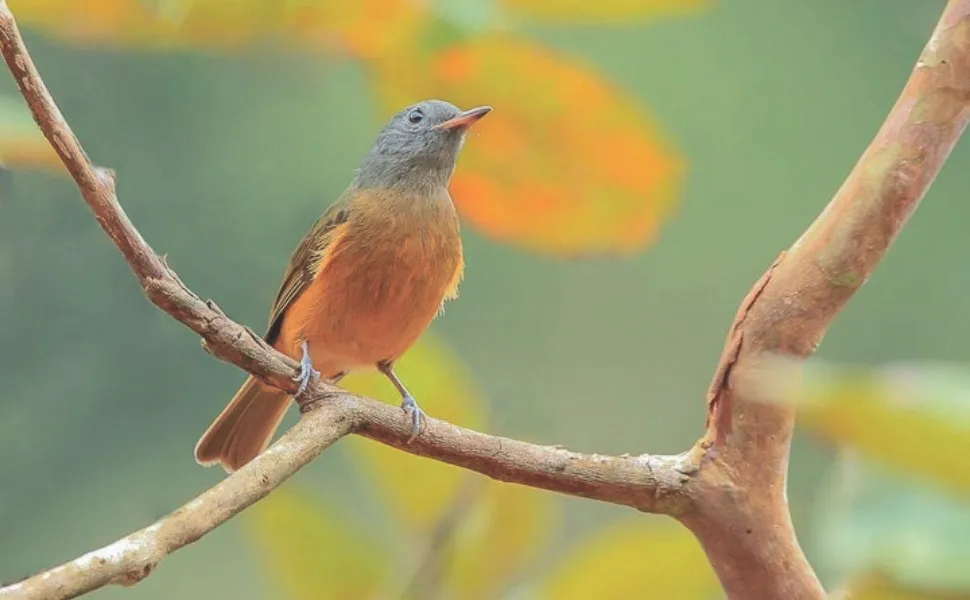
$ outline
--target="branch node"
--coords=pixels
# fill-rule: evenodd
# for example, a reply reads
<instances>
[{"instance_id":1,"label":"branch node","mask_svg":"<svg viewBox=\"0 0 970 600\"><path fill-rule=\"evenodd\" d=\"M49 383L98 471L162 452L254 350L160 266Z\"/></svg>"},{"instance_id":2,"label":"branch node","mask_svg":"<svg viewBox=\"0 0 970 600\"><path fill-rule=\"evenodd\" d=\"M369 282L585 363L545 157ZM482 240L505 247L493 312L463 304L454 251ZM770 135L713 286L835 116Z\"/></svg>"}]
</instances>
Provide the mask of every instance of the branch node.
<instances>
[{"instance_id":1,"label":"branch node","mask_svg":"<svg viewBox=\"0 0 970 600\"><path fill-rule=\"evenodd\" d=\"M135 585L149 576L158 564L154 562L148 562L139 569L126 571L111 581L111 584L126 587L130 587Z\"/></svg>"},{"instance_id":2,"label":"branch node","mask_svg":"<svg viewBox=\"0 0 970 600\"><path fill-rule=\"evenodd\" d=\"M98 181L105 189L113 191L116 189L117 174L115 170L105 167L95 166L93 170Z\"/></svg>"}]
</instances>

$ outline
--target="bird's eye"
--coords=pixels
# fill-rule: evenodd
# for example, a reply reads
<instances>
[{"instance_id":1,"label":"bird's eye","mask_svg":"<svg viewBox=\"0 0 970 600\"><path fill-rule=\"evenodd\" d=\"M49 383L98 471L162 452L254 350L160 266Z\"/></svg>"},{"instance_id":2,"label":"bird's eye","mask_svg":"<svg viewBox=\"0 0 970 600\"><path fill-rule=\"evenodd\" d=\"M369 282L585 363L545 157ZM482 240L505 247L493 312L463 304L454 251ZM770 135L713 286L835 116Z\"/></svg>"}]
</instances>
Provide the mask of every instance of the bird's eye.
<instances>
[{"instance_id":1,"label":"bird's eye","mask_svg":"<svg viewBox=\"0 0 970 600\"><path fill-rule=\"evenodd\" d=\"M423 120L424 116L420 110L414 110L408 114L408 119L410 123L415 124L419 123Z\"/></svg>"}]
</instances>

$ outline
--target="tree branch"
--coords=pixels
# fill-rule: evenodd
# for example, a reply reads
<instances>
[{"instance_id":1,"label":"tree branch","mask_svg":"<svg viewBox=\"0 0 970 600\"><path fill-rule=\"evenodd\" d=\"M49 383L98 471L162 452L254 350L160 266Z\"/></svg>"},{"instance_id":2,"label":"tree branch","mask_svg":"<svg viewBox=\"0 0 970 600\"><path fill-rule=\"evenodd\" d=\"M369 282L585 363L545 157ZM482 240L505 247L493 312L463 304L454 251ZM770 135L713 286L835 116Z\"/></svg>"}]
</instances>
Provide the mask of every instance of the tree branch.
<instances>
[{"instance_id":1,"label":"tree branch","mask_svg":"<svg viewBox=\"0 0 970 600\"><path fill-rule=\"evenodd\" d=\"M836 315L873 272L938 173L970 119L970 0L950 0L893 109L870 145L826 209L793 246L779 257L748 295L736 317L709 395L708 433L699 445L713 457L687 485L698 509L681 519L700 539L729 597L750 600L783 598L793 600L824 598L825 594L796 541L787 506L786 478L795 411L777 404L757 403L759 375L768 357L805 358L813 353Z\"/></svg>"},{"instance_id":2,"label":"tree branch","mask_svg":"<svg viewBox=\"0 0 970 600\"><path fill-rule=\"evenodd\" d=\"M264 496L343 436L353 432L411 453L446 462L501 480L672 515L691 528L701 541L730 599L820 599L825 595L795 540L785 498L785 477L794 416L791 410L757 403L757 393L745 383L766 353L805 357L812 353L835 315L872 272L937 173L966 124L970 97L970 0L951 0L897 105L839 193L816 222L756 285L739 310L710 390L707 434L689 452L675 456L593 456L487 435L430 418L420 437L409 444L410 423L398 408L316 381L301 406L302 420L260 456L200 496L154 524L101 549L1 589L0 600L50 600L72 598L111 583L132 584L147 576L164 556L196 540ZM0 50L41 130L57 152L98 221L127 260L150 301L200 335L207 351L286 391L295 392L296 363L268 346L252 331L230 320L216 305L193 294L139 234L117 202L113 172L92 165L33 65L5 0L0 0Z\"/></svg>"}]
</instances>

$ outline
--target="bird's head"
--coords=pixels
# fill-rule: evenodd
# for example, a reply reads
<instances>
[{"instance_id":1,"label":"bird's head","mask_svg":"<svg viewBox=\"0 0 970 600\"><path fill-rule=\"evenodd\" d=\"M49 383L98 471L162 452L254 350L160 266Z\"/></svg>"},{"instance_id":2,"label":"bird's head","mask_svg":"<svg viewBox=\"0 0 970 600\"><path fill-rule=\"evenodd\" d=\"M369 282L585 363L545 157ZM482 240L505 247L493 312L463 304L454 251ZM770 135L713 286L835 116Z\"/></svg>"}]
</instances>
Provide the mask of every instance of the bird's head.
<instances>
[{"instance_id":1,"label":"bird's head","mask_svg":"<svg viewBox=\"0 0 970 600\"><path fill-rule=\"evenodd\" d=\"M439 100L426 100L410 106L393 116L381 131L357 171L356 184L361 187L404 188L411 187L446 186L453 172L468 129L475 123L491 111L491 107L485 106L462 111L452 104Z\"/></svg>"}]
</instances>

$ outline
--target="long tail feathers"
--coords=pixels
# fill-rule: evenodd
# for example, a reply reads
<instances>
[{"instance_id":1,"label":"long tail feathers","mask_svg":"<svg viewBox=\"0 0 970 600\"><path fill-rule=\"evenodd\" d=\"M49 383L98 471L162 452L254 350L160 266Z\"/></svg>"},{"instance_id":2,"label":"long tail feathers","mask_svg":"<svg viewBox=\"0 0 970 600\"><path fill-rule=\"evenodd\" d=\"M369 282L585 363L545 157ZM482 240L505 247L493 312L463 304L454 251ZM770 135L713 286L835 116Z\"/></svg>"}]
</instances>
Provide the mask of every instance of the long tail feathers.
<instances>
[{"instance_id":1,"label":"long tail feathers","mask_svg":"<svg viewBox=\"0 0 970 600\"><path fill-rule=\"evenodd\" d=\"M230 473L240 468L254 458L267 447L285 415L290 400L287 394L265 384L250 376L230 402L200 438L194 450L196 462L203 466L209 466L220 463L226 471Z\"/></svg>"}]
</instances>

